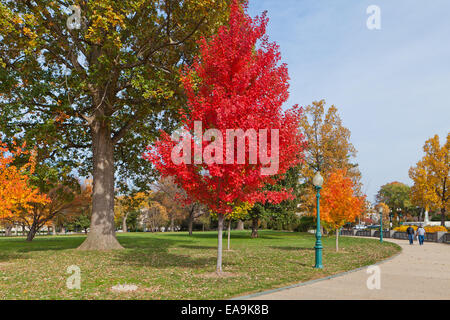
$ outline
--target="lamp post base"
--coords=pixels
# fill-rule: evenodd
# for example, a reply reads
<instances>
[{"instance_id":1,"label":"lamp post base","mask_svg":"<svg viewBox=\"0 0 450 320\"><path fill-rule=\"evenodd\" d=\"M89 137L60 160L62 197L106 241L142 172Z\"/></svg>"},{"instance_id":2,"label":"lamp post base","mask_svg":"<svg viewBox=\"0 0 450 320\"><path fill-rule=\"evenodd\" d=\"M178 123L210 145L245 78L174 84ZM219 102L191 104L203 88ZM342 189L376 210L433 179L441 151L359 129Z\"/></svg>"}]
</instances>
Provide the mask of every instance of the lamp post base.
<instances>
[{"instance_id":1,"label":"lamp post base","mask_svg":"<svg viewBox=\"0 0 450 320\"><path fill-rule=\"evenodd\" d=\"M314 268L322 269L323 268L322 261L322 251L323 247L320 245L315 247L315 264Z\"/></svg>"}]
</instances>

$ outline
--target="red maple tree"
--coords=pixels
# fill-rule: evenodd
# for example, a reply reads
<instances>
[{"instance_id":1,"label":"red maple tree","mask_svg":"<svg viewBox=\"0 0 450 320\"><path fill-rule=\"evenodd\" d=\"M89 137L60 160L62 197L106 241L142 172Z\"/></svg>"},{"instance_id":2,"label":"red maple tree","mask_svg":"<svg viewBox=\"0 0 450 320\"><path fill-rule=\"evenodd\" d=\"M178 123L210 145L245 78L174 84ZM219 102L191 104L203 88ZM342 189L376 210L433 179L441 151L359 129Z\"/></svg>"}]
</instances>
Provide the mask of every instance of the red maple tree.
<instances>
[{"instance_id":1,"label":"red maple tree","mask_svg":"<svg viewBox=\"0 0 450 320\"><path fill-rule=\"evenodd\" d=\"M224 216L231 213L234 207L242 203L269 202L276 203L292 198L291 190L271 191L263 190L267 184L275 184L289 168L298 164L301 160L305 142L298 128L302 110L296 106L286 111L282 111L282 105L288 98L289 79L287 66L280 63L281 58L278 45L270 42L265 34L268 21L265 12L261 17L251 18L246 14L247 4L241 5L235 0L231 6L229 24L221 27L216 35L209 39L202 39L199 43L201 53L191 66L184 69L181 79L187 96L187 108L180 110L182 128L191 134L184 141L188 140L188 155L179 150L174 153L187 161L177 162L173 160L173 152L179 144L163 131L160 138L144 155L156 168L163 177L173 176L176 183L185 190L190 201L196 201L204 204L218 215L218 246L217 273L222 272L222 233ZM227 136L229 130L239 130L250 135L241 139L241 148L233 136ZM192 154L198 152L199 147L204 157L215 161L189 161ZM198 135L195 139L196 122L202 125L200 136L207 132L200 145ZM252 148L252 138L251 131L259 135L259 141ZM269 166L276 170L268 174L263 171ZM267 132L267 144L261 137ZM208 134L208 129L214 129L216 134Z\"/></svg>"}]
</instances>

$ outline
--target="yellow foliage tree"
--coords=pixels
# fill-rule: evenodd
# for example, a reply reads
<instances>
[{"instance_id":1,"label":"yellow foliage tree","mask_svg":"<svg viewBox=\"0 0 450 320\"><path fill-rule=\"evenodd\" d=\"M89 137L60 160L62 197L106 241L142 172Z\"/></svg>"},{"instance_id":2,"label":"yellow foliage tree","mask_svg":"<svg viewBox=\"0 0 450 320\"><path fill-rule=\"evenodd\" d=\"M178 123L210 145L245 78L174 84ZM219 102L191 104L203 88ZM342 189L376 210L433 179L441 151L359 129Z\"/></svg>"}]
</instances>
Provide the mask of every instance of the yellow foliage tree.
<instances>
[{"instance_id":1,"label":"yellow foliage tree","mask_svg":"<svg viewBox=\"0 0 450 320\"><path fill-rule=\"evenodd\" d=\"M347 174L354 182L358 193L360 186L360 173L357 164L351 163L350 159L356 157L356 149L350 142L351 133L349 129L345 128L339 115L337 109L334 105L325 110L325 100L315 101L304 109L305 116L301 120L301 128L307 139L307 148L305 154L305 163L302 168L301 175L303 180L306 184L302 198L302 210L308 212L312 212L315 205L315 191L311 182L316 172L320 171L325 178L328 175L334 170L343 169L347 170Z\"/></svg>"},{"instance_id":2,"label":"yellow foliage tree","mask_svg":"<svg viewBox=\"0 0 450 320\"><path fill-rule=\"evenodd\" d=\"M376 206L376 213L379 214L379 210L380 206L383 210L382 212L383 226L385 226L389 225L390 221L389 215L391 212L391 210L387 204L383 202L379 202Z\"/></svg>"},{"instance_id":3,"label":"yellow foliage tree","mask_svg":"<svg viewBox=\"0 0 450 320\"><path fill-rule=\"evenodd\" d=\"M445 227L446 213L449 208L450 170L449 154L450 148L450 133L449 133L445 144L441 147L438 134L431 139L427 140L423 148L425 155L415 166L410 168L409 175L414 182L411 192L412 199L415 204L420 205L428 209L440 209L441 213L441 225Z\"/></svg>"}]
</instances>

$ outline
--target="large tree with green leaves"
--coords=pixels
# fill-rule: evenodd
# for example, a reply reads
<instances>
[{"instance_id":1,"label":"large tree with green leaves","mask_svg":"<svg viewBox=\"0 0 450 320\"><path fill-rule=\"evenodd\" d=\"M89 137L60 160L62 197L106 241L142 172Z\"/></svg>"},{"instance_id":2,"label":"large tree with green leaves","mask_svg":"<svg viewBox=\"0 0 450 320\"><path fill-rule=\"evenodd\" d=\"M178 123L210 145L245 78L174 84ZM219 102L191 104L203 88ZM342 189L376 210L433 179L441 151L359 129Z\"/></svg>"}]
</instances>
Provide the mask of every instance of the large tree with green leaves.
<instances>
[{"instance_id":1,"label":"large tree with green leaves","mask_svg":"<svg viewBox=\"0 0 450 320\"><path fill-rule=\"evenodd\" d=\"M412 206L410 199L410 187L400 182L395 181L381 186L376 196L377 203L384 203L395 213L399 208L404 213L410 210Z\"/></svg>"},{"instance_id":2,"label":"large tree with green leaves","mask_svg":"<svg viewBox=\"0 0 450 320\"><path fill-rule=\"evenodd\" d=\"M140 156L145 147L156 135L159 129L173 125L173 111L184 105L184 95L178 80L178 72L183 64L190 64L197 49L196 41L200 36L212 34L227 18L229 1L217 0L125 0L121 1L105 0L92 1L82 0L0 0L0 134L10 138L14 136L27 140L30 145L36 145L47 162L55 164L66 163L79 170L81 175L93 175L93 195L91 230L81 249L121 249L115 236L114 217L114 193L117 175L127 178L119 181L145 181L144 173L151 173L149 166Z\"/></svg>"}]
</instances>

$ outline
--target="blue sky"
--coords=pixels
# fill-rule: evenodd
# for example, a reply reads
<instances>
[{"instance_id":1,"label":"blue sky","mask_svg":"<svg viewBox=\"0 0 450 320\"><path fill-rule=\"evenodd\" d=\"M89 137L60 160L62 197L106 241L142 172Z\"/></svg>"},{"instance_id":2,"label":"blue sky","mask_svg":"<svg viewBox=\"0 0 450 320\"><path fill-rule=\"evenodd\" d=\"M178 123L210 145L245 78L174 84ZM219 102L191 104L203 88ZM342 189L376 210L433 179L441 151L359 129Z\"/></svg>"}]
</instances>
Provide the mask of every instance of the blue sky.
<instances>
[{"instance_id":1,"label":"blue sky","mask_svg":"<svg viewBox=\"0 0 450 320\"><path fill-rule=\"evenodd\" d=\"M374 0L370 1L340 0L250 0L249 12L253 17L267 9L270 21L268 31L270 39L280 45L284 63L288 64L291 81L289 104L309 105L313 100L326 99L328 105L334 104L338 109L344 123L352 132L352 141L358 151L357 159L363 176L364 190L372 202L380 186L390 181L400 181L411 185L407 170L422 157L422 146L427 139L437 134L444 140L450 128L450 0ZM369 30L365 24L369 16L366 12L368 5L378 5L381 10L381 30Z\"/></svg>"}]
</instances>

